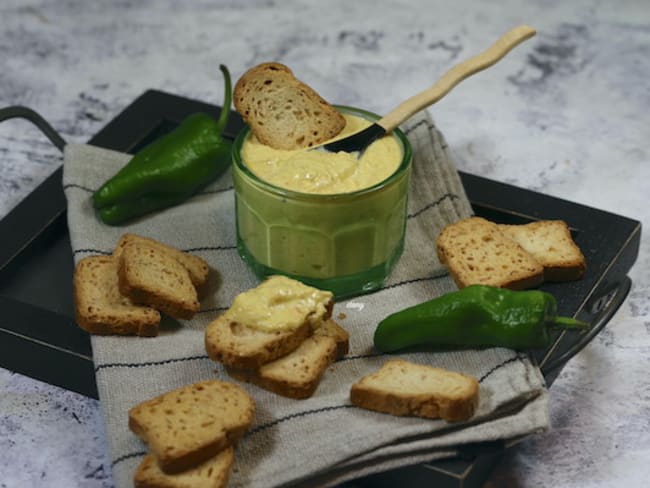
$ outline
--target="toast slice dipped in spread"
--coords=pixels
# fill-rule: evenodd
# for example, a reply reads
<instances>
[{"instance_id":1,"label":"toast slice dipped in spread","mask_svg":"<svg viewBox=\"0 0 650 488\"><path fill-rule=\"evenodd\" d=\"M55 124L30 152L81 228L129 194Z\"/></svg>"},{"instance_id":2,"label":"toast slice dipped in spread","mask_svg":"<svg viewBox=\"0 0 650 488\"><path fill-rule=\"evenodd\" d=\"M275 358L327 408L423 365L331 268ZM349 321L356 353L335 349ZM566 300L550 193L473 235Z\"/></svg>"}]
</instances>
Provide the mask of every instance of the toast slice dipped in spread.
<instances>
[{"instance_id":1,"label":"toast slice dipped in spread","mask_svg":"<svg viewBox=\"0 0 650 488\"><path fill-rule=\"evenodd\" d=\"M344 117L309 86L297 79L289 68L283 64L271 62L255 66L242 75L235 85L233 94L234 106L260 142L273 148L289 150L312 147L322 143L339 134L346 124Z\"/></svg>"}]
</instances>

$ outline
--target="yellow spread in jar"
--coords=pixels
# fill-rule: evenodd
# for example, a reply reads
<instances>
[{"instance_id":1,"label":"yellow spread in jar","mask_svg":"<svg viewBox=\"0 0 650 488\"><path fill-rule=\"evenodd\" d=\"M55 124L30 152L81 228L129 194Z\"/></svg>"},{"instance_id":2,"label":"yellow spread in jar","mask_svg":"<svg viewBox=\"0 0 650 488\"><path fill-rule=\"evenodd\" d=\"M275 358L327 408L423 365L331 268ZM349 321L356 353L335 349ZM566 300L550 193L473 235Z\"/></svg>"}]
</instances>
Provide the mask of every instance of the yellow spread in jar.
<instances>
[{"instance_id":1,"label":"yellow spread in jar","mask_svg":"<svg viewBox=\"0 0 650 488\"><path fill-rule=\"evenodd\" d=\"M272 148L261 143L251 133L244 143L241 152L245 165L259 178L279 187L305 193L326 194L349 193L370 187L386 179L396 171L402 161L403 153L400 143L391 135L387 135L373 142L358 159L357 153L338 152L334 153L311 148L296 150L281 150ZM339 139L355 133L367 127L371 122L361 117L343 114L346 120L346 126L335 139Z\"/></svg>"},{"instance_id":2,"label":"yellow spread in jar","mask_svg":"<svg viewBox=\"0 0 650 488\"><path fill-rule=\"evenodd\" d=\"M269 332L294 330L307 321L314 327L320 326L327 311L327 307L333 296L331 292L319 290L284 276L272 276L256 287L236 296L230 309L226 312L226 316L231 320L256 329Z\"/></svg>"}]
</instances>

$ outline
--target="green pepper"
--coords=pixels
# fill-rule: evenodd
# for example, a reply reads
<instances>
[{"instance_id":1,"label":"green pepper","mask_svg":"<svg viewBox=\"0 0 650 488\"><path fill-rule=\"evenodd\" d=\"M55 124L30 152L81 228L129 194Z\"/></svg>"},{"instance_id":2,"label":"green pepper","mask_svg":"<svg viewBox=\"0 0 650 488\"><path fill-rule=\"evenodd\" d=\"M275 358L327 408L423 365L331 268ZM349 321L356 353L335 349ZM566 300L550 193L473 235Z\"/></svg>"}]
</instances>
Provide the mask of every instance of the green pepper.
<instances>
[{"instance_id":1,"label":"green pepper","mask_svg":"<svg viewBox=\"0 0 650 488\"><path fill-rule=\"evenodd\" d=\"M481 285L472 285L395 313L387 317L378 324L374 336L374 345L379 351L392 352L412 346L425 346L448 349L474 347L504 347L514 349L528 349L546 347L550 344L549 327L586 328L590 324L567 317L558 317L556 299L550 294L539 290L517 291Z\"/></svg>"},{"instance_id":2,"label":"green pepper","mask_svg":"<svg viewBox=\"0 0 650 488\"><path fill-rule=\"evenodd\" d=\"M195 113L187 117L176 129L142 149L115 175L101 186L93 195L93 203L102 221L113 226L144 214L181 203L221 175L231 163L231 151L232 143L222 137L230 113L231 97L231 80L227 67L220 65L225 81L225 91L223 107L218 120L205 113Z\"/></svg>"}]
</instances>

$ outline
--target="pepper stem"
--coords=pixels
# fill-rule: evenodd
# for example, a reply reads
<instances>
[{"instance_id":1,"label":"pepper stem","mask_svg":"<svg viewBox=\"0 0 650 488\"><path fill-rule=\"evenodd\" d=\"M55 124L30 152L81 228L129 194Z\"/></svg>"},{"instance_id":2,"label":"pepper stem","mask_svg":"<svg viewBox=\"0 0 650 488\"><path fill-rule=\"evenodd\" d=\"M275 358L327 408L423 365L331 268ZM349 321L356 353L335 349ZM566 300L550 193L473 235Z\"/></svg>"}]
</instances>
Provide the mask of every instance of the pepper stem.
<instances>
[{"instance_id":1,"label":"pepper stem","mask_svg":"<svg viewBox=\"0 0 650 488\"><path fill-rule=\"evenodd\" d=\"M564 328L575 329L579 329L591 327L589 323L568 317L555 317L551 325L558 326Z\"/></svg>"},{"instance_id":2,"label":"pepper stem","mask_svg":"<svg viewBox=\"0 0 650 488\"><path fill-rule=\"evenodd\" d=\"M219 134L223 133L227 123L230 112L230 109L232 101L231 80L229 71L225 65L221 64L219 67L223 74L224 78L225 87L224 98L221 112L219 117L217 121L217 131Z\"/></svg>"}]
</instances>

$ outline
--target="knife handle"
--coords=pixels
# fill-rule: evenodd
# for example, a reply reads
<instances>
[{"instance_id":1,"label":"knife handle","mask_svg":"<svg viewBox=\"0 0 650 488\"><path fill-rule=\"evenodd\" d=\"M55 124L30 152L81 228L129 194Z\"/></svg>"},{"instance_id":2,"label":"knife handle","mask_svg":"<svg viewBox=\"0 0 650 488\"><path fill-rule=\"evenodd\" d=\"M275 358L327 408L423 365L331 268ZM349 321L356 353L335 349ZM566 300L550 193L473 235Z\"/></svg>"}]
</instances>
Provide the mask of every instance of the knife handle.
<instances>
[{"instance_id":1,"label":"knife handle","mask_svg":"<svg viewBox=\"0 0 650 488\"><path fill-rule=\"evenodd\" d=\"M519 44L535 35L537 30L527 25L520 25L506 33L487 49L481 53L454 66L449 70L433 85L427 89L415 95L403 102L377 122L381 126L389 132L414 114L441 99L460 82L468 77L493 65L501 59L511 50Z\"/></svg>"}]
</instances>

